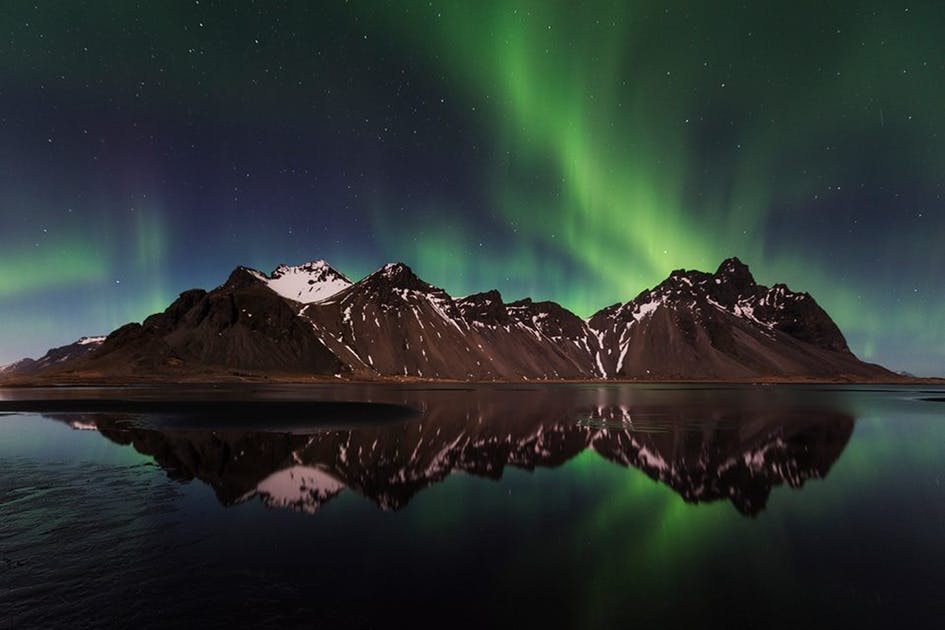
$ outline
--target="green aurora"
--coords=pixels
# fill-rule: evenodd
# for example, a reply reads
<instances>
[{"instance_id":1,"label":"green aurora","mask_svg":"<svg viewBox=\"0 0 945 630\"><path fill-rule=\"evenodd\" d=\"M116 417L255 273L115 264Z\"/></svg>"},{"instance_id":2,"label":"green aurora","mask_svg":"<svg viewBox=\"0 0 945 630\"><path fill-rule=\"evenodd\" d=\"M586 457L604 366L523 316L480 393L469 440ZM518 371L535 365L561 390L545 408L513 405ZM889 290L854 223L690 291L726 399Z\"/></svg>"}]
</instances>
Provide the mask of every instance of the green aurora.
<instances>
[{"instance_id":1,"label":"green aurora","mask_svg":"<svg viewBox=\"0 0 945 630\"><path fill-rule=\"evenodd\" d=\"M763 283L783 282L814 295L842 327L855 352L866 359L923 374L945 374L945 305L939 277L945 261L942 189L945 149L937 136L945 90L945 7L933 2L896 7L883 2L774 4L639 2L421 2L250 5L97 3L91 7L14 4L0 12L3 99L0 105L0 308L0 363L146 316L189 287L217 285L236 264L268 267L322 257L355 278L390 260L405 260L423 277L457 295L498 287L507 298L553 299L584 316L654 285L676 268L712 269L725 257L739 255ZM72 301L59 317L50 312L64 294Z\"/></svg>"},{"instance_id":2,"label":"green aurora","mask_svg":"<svg viewBox=\"0 0 945 630\"><path fill-rule=\"evenodd\" d=\"M487 177L494 205L528 245L511 258L515 273L536 278L549 271L535 251L550 251L586 270L581 283L562 277L550 295L582 315L656 285L674 268L712 269L726 256L737 255L750 262L761 281L785 281L818 297L867 359L879 359L876 347L891 336L914 338L923 348L945 349L945 329L928 323L945 319L941 294L934 294L945 251L934 244L943 237L940 184L935 184L933 206L923 209L920 189L893 192L916 200L913 214L894 219L899 230L877 233L885 190L860 208L840 193L850 185L859 201L877 184L864 176L877 162L896 173L908 168L917 184L941 180L945 172L945 150L930 146L928 135L940 116L945 68L939 28L942 11L893 17L881 3L852 14L813 3L779 12L766 5L725 9L709 3L669 6L663 2L603 3L575 19L574 5L550 3L452 3L405 11L402 32L415 45L427 44L449 74L469 90L462 98L482 101L499 164ZM437 268L456 248L418 247L420 268ZM448 241L455 232L447 225L441 238ZM904 277L904 269L921 270L915 277ZM890 297L895 301L895 317L889 317ZM534 189L547 191L536 202ZM509 268L500 256L496 268Z\"/></svg>"}]
</instances>

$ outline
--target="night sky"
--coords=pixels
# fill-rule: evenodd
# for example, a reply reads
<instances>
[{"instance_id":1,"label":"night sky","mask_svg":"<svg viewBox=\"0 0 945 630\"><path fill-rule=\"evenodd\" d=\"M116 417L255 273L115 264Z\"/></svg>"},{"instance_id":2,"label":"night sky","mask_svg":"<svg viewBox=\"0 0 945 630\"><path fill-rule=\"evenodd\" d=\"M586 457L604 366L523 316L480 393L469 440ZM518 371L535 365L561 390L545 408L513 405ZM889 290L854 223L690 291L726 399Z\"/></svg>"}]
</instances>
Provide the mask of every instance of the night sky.
<instances>
[{"instance_id":1,"label":"night sky","mask_svg":"<svg viewBox=\"0 0 945 630\"><path fill-rule=\"evenodd\" d=\"M425 279L457 295L498 287L508 301L527 295L556 301L584 316L654 285L678 267L712 270L726 257L738 255L762 282L809 291L835 319L860 357L921 375L945 374L945 188L945 3L839 2L511 2L507 0L351 2L22 2L6 0L0 14L0 364L118 326L163 308L185 288L217 286L239 263L261 269L323 258L355 280L388 261L403 260Z\"/></svg>"}]
</instances>

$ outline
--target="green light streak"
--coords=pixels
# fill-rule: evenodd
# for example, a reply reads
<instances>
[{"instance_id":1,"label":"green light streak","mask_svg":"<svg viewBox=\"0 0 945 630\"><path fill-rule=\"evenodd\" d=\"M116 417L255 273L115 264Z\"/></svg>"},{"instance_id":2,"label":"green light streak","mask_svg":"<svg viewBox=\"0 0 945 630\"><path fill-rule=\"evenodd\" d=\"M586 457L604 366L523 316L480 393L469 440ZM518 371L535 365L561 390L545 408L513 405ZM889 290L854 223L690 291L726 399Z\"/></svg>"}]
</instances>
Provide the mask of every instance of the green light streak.
<instances>
[{"instance_id":1,"label":"green light streak","mask_svg":"<svg viewBox=\"0 0 945 630\"><path fill-rule=\"evenodd\" d=\"M63 241L54 243L45 243L41 251L25 248L20 250L4 253L0 258L0 298L8 298L37 293L63 287L71 287L78 283L92 283L99 282L106 278L108 271L108 261L101 251L89 247L81 241Z\"/></svg>"},{"instance_id":2,"label":"green light streak","mask_svg":"<svg viewBox=\"0 0 945 630\"><path fill-rule=\"evenodd\" d=\"M499 165L492 177L493 197L506 222L522 227L527 245L517 251L546 247L580 265L597 286L595 303L577 300L574 293L558 296L567 306L586 313L606 302L626 299L645 286L655 285L675 266L711 268L720 260L709 237L718 216L705 223L686 206L681 183L687 181L691 167L686 158L685 104L665 98L649 76L635 85L635 68L623 68L624 59L638 59L633 43L645 26L631 9L612 9L599 20L617 28L588 28L585 20L574 21L567 7L545 3L521 3L515 9L505 3L478 4L475 13L451 4L436 21L447 66L472 83L471 93L487 98L499 155L508 156L509 165ZM722 222L744 230L758 215L755 190ZM533 190L536 179L555 186L557 200L537 210Z\"/></svg>"},{"instance_id":3,"label":"green light streak","mask_svg":"<svg viewBox=\"0 0 945 630\"><path fill-rule=\"evenodd\" d=\"M26 356L39 357L50 347L67 344L84 335L105 334L130 321L139 321L152 313L164 310L175 295L167 287L167 232L159 207L136 208L125 224L103 219L96 223L93 213L83 213L83 221L95 225L94 229L74 223L56 226L56 231L66 236L44 237L34 246L8 251L0 255L0 298L3 302L0 312L7 326L8 341L0 349L0 365Z\"/></svg>"},{"instance_id":4,"label":"green light streak","mask_svg":"<svg viewBox=\"0 0 945 630\"><path fill-rule=\"evenodd\" d=\"M171 294L166 288L165 270L166 244L167 239L163 223L160 218L163 214L156 209L136 211L133 231L135 238L134 261L136 277L140 279L139 284L141 296L136 308L147 314L160 311L167 307Z\"/></svg>"}]
</instances>

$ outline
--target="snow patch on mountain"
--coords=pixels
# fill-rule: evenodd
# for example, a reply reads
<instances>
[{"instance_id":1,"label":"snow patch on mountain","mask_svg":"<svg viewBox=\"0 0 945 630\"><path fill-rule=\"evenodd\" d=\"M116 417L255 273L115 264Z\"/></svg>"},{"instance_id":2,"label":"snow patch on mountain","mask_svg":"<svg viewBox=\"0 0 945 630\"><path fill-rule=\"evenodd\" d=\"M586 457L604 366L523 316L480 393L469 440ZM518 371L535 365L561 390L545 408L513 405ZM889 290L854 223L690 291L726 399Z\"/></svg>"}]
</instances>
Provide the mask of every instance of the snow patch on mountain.
<instances>
[{"instance_id":1,"label":"snow patch on mountain","mask_svg":"<svg viewBox=\"0 0 945 630\"><path fill-rule=\"evenodd\" d=\"M80 420L73 420L69 422L69 426L74 430L87 431L97 431L98 427L96 423L92 422L88 422Z\"/></svg>"},{"instance_id":2,"label":"snow patch on mountain","mask_svg":"<svg viewBox=\"0 0 945 630\"><path fill-rule=\"evenodd\" d=\"M308 304L328 299L351 285L351 281L323 260L318 260L297 266L279 265L268 278L260 273L253 273L266 283L270 288L281 296L301 303Z\"/></svg>"},{"instance_id":3,"label":"snow patch on mountain","mask_svg":"<svg viewBox=\"0 0 945 630\"><path fill-rule=\"evenodd\" d=\"M632 313L634 320L638 322L647 317L652 315L658 308L663 303L663 299L656 299L649 302L642 304L636 306Z\"/></svg>"}]
</instances>

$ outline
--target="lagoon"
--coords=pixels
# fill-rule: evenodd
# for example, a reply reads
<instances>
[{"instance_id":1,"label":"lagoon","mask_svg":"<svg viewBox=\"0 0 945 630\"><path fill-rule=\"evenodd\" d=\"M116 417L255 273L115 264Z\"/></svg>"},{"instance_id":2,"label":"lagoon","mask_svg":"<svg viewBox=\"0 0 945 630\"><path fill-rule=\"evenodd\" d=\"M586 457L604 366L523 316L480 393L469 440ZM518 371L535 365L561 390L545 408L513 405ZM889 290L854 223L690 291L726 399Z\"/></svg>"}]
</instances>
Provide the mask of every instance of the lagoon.
<instances>
[{"instance_id":1,"label":"lagoon","mask_svg":"<svg viewBox=\"0 0 945 630\"><path fill-rule=\"evenodd\" d=\"M653 627L877 627L900 624L931 628L945 612L945 550L945 389L930 386L694 385L346 385L11 389L0 392L0 627L234 627Z\"/></svg>"}]
</instances>

